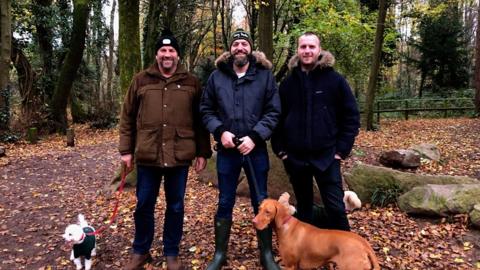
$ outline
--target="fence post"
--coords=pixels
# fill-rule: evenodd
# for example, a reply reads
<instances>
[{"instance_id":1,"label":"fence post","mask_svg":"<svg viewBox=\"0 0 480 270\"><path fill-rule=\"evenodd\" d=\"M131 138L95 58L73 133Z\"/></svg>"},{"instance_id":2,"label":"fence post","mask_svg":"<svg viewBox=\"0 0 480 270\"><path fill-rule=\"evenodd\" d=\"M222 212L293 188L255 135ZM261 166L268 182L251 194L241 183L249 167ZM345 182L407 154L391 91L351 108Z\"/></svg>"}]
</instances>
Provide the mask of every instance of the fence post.
<instances>
[{"instance_id":1,"label":"fence post","mask_svg":"<svg viewBox=\"0 0 480 270\"><path fill-rule=\"evenodd\" d=\"M380 123L380 103L377 99L377 101L374 102L376 102L377 112L377 124L379 127Z\"/></svg>"},{"instance_id":2,"label":"fence post","mask_svg":"<svg viewBox=\"0 0 480 270\"><path fill-rule=\"evenodd\" d=\"M445 107L444 114L444 118L447 118L448 114L448 109L447 108L448 102L447 104L447 99L444 99L444 109Z\"/></svg>"},{"instance_id":3,"label":"fence post","mask_svg":"<svg viewBox=\"0 0 480 270\"><path fill-rule=\"evenodd\" d=\"M408 107L409 107L408 104L408 100L405 100L405 120L408 120L409 116L409 112Z\"/></svg>"}]
</instances>

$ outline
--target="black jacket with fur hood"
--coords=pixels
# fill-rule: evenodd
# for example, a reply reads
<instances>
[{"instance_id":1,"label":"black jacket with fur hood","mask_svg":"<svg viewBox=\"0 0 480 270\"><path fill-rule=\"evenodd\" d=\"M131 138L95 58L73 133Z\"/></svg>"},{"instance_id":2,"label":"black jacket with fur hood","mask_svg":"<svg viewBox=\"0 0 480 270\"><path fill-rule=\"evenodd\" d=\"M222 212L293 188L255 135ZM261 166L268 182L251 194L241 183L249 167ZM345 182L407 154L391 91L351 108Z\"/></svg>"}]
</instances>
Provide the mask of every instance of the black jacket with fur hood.
<instances>
[{"instance_id":1,"label":"black jacket with fur hood","mask_svg":"<svg viewBox=\"0 0 480 270\"><path fill-rule=\"evenodd\" d=\"M213 133L216 141L220 142L221 134L225 131L230 131L238 137L248 136L255 142L256 146L265 146L265 140L269 139L274 129L277 124L280 113L280 101L276 84L274 77L271 71L272 65L266 58L263 52L253 52L249 57L249 67L244 77L239 78L233 69L233 59L229 52L222 54L215 62L217 69L210 76L202 96L200 107L203 123L210 132Z\"/></svg>"},{"instance_id":2,"label":"black jacket with fur hood","mask_svg":"<svg viewBox=\"0 0 480 270\"><path fill-rule=\"evenodd\" d=\"M279 89L282 108L281 119L272 139L272 147L276 154L286 153L289 157L293 156L310 160L317 164L323 164L323 169L330 164L336 152L344 159L349 155L359 128L359 113L355 99L346 80L332 68L336 58L328 51L322 51L314 69L308 73L301 71L298 56L294 56L289 63L290 74L281 82Z\"/></svg>"}]
</instances>

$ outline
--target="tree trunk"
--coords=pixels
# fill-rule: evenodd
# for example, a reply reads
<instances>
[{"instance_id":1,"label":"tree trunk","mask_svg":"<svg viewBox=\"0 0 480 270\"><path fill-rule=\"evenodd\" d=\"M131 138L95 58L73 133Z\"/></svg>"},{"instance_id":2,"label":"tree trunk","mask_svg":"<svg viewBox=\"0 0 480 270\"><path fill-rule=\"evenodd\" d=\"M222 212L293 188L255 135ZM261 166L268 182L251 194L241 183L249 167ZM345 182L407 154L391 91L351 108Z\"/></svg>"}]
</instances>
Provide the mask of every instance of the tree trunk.
<instances>
[{"instance_id":1,"label":"tree trunk","mask_svg":"<svg viewBox=\"0 0 480 270\"><path fill-rule=\"evenodd\" d=\"M376 33L374 50L372 59L372 63L370 71L369 82L366 97L364 121L364 125L366 130L373 130L373 112L374 102L378 76L380 67L381 56L383 44L384 36L385 21L386 17L387 9L387 0L379 0L379 12L377 20L377 26Z\"/></svg>"},{"instance_id":2,"label":"tree trunk","mask_svg":"<svg viewBox=\"0 0 480 270\"><path fill-rule=\"evenodd\" d=\"M476 110L478 116L480 116L480 4L478 5L477 18L477 23L476 36L475 41L476 39L476 44L475 69L475 97L474 101Z\"/></svg>"},{"instance_id":3,"label":"tree trunk","mask_svg":"<svg viewBox=\"0 0 480 270\"><path fill-rule=\"evenodd\" d=\"M222 39L224 47L224 51L229 51L229 39L231 31L231 25L232 11L230 7L230 0L220 0L222 1L221 10L221 19L222 35Z\"/></svg>"},{"instance_id":4,"label":"tree trunk","mask_svg":"<svg viewBox=\"0 0 480 270\"><path fill-rule=\"evenodd\" d=\"M132 79L133 75L141 69L141 54L140 49L139 26L139 0L119 0L119 55L120 77L120 88L123 96L126 92Z\"/></svg>"},{"instance_id":5,"label":"tree trunk","mask_svg":"<svg viewBox=\"0 0 480 270\"><path fill-rule=\"evenodd\" d=\"M66 109L72 86L82 59L85 46L85 41L89 10L89 0L74 0L73 19L73 25L69 49L60 72L60 76L57 83L52 101L52 118L54 122L56 130L63 133L66 131L67 125Z\"/></svg>"},{"instance_id":6,"label":"tree trunk","mask_svg":"<svg viewBox=\"0 0 480 270\"><path fill-rule=\"evenodd\" d=\"M33 11L35 18L36 38L38 42L39 53L42 60L42 70L41 77L42 83L37 86L42 88L41 92L45 93L49 100L52 98L54 86L53 69L53 31L51 24L45 23L46 18L50 18L54 16L52 7L52 0L35 0L35 7Z\"/></svg>"},{"instance_id":7,"label":"tree trunk","mask_svg":"<svg viewBox=\"0 0 480 270\"><path fill-rule=\"evenodd\" d=\"M211 0L211 5L212 21L212 25L213 33L212 31L213 37L213 49L214 59L218 58L217 57L217 20L218 12L219 0Z\"/></svg>"},{"instance_id":8,"label":"tree trunk","mask_svg":"<svg viewBox=\"0 0 480 270\"><path fill-rule=\"evenodd\" d=\"M11 0L2 0L0 3L0 133L5 130L8 130L9 126L9 118L10 112L8 100L9 96L9 90L8 85L9 81L9 77L11 53L11 42L12 38L11 33L12 33L11 24Z\"/></svg>"},{"instance_id":9,"label":"tree trunk","mask_svg":"<svg viewBox=\"0 0 480 270\"><path fill-rule=\"evenodd\" d=\"M161 14L162 8L161 1L150 1L149 3L147 16L145 20L143 32L143 68L146 68L152 64L154 60L154 56L156 55L155 49L155 45L160 33L159 28L161 21Z\"/></svg>"},{"instance_id":10,"label":"tree trunk","mask_svg":"<svg viewBox=\"0 0 480 270\"><path fill-rule=\"evenodd\" d=\"M275 0L270 0L266 1L261 1L260 7L258 27L258 40L259 50L264 52L268 60L273 60L273 16L275 5Z\"/></svg>"},{"instance_id":11,"label":"tree trunk","mask_svg":"<svg viewBox=\"0 0 480 270\"><path fill-rule=\"evenodd\" d=\"M110 15L109 39L109 53L107 61L107 83L106 90L107 108L113 108L114 101L113 97L114 97L112 89L113 74L114 68L114 47L115 43L114 36L114 24L116 4L116 0L112 0L112 9Z\"/></svg>"}]
</instances>

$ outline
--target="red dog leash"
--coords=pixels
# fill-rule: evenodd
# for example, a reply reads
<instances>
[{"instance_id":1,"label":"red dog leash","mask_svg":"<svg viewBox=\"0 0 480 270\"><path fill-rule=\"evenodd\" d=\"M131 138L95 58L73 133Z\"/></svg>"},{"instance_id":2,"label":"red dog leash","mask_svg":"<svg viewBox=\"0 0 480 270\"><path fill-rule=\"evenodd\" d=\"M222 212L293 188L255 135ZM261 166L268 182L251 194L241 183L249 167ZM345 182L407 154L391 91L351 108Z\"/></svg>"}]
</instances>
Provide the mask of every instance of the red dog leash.
<instances>
[{"instance_id":1,"label":"red dog leash","mask_svg":"<svg viewBox=\"0 0 480 270\"><path fill-rule=\"evenodd\" d=\"M115 202L115 206L112 214L108 223L103 226L99 229L95 230L95 231L90 233L86 233L86 235L99 235L111 225L117 216L120 199L123 191L126 180L126 174L127 176L126 170L126 166L122 164L121 181L121 182L117 193L115 193L115 197L116 201Z\"/></svg>"}]
</instances>

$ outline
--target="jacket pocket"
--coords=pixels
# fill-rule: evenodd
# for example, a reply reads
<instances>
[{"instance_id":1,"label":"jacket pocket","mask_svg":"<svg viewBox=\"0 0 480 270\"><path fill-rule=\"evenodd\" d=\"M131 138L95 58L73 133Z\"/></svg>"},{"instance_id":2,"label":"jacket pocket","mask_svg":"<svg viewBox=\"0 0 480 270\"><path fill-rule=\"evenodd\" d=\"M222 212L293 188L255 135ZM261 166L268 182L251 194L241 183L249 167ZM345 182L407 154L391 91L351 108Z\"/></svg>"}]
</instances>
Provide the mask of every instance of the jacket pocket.
<instances>
[{"instance_id":1,"label":"jacket pocket","mask_svg":"<svg viewBox=\"0 0 480 270\"><path fill-rule=\"evenodd\" d=\"M195 134L193 130L185 128L176 128L176 133L174 145L174 154L176 159L182 161L193 160L195 157L196 148L195 141Z\"/></svg>"},{"instance_id":2,"label":"jacket pocket","mask_svg":"<svg viewBox=\"0 0 480 270\"><path fill-rule=\"evenodd\" d=\"M135 157L138 162L152 162L156 161L158 154L158 142L157 138L158 130L156 129L141 129L143 130L138 130L137 134L136 143Z\"/></svg>"}]
</instances>

